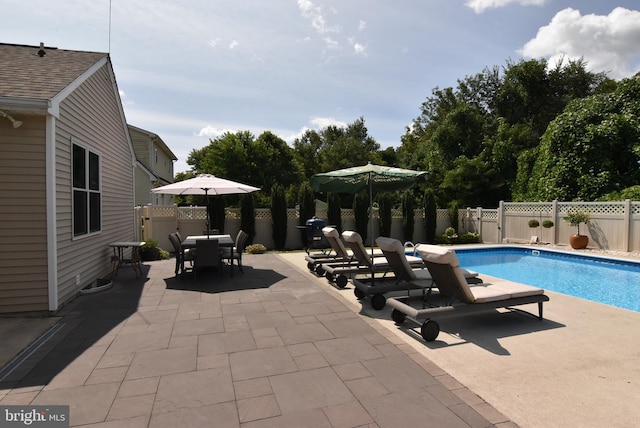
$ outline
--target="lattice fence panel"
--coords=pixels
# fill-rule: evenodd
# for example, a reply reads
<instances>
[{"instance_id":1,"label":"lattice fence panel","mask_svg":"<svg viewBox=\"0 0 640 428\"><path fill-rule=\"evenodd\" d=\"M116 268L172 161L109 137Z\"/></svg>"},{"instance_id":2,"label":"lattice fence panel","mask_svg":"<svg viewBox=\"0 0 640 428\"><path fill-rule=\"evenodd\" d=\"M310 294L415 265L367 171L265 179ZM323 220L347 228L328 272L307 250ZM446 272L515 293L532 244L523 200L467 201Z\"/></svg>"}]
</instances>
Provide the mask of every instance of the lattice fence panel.
<instances>
[{"instance_id":1,"label":"lattice fence panel","mask_svg":"<svg viewBox=\"0 0 640 428\"><path fill-rule=\"evenodd\" d=\"M558 210L561 216L571 211L583 211L593 215L624 215L625 207L625 202L605 202L601 203L595 202L586 202L582 203L578 202L573 202L569 203L558 203Z\"/></svg>"},{"instance_id":2,"label":"lattice fence panel","mask_svg":"<svg viewBox=\"0 0 640 428\"><path fill-rule=\"evenodd\" d=\"M531 213L540 214L550 214L553 208L551 203L504 203L504 209L505 213L518 213L533 214Z\"/></svg>"}]
</instances>

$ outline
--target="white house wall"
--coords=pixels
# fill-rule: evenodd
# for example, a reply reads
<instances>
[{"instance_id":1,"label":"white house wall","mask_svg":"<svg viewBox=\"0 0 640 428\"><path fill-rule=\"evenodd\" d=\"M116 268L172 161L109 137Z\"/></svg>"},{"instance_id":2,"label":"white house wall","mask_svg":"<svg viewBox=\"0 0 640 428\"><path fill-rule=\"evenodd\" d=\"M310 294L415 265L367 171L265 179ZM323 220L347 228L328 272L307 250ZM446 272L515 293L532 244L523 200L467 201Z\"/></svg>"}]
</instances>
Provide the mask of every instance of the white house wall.
<instances>
[{"instance_id":1,"label":"white house wall","mask_svg":"<svg viewBox=\"0 0 640 428\"><path fill-rule=\"evenodd\" d=\"M114 241L133 241L133 208L134 204L132 151L121 111L120 101L114 88L109 67L105 65L60 103L60 116L56 123L56 182L58 289L59 303L62 304L75 296L79 290L98 278L107 276L110 271L110 259L112 252L108 244ZM99 233L74 239L72 229L71 139L75 139L100 155L102 200L102 229Z\"/></svg>"}]
</instances>

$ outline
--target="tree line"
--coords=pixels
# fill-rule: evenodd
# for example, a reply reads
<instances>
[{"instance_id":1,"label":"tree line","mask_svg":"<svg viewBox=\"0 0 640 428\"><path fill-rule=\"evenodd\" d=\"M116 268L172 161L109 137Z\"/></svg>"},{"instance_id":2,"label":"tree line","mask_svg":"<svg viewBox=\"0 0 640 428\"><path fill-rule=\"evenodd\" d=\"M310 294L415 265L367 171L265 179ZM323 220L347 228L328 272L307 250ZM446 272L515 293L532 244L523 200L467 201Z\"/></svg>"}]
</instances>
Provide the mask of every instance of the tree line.
<instances>
[{"instance_id":1,"label":"tree line","mask_svg":"<svg viewBox=\"0 0 640 428\"><path fill-rule=\"evenodd\" d=\"M254 195L256 207L270 207L272 191L284 192L284 204L290 207L299 204L311 175L316 173L365 164L369 162L427 171L426 180L412 192L415 202L422 203L426 191L439 207L467 206L493 208L502 200L511 201L586 200L640 198L640 75L618 81L607 78L605 74L589 72L583 59L552 65L543 59L506 61L503 67L495 66L459 80L455 87L435 88L420 107L420 113L404 131L398 148L382 148L368 132L363 116L344 127L331 125L321 130L307 130L290 145L268 130L256 137L249 131L230 132L211 140L208 146L192 150L187 159L191 171L175 175L177 181L201 173L208 173L260 187L262 191ZM390 200L377 195L376 202L399 207L402 195L392 195ZM352 207L354 195L339 195L338 203L345 208ZM240 200L227 198L229 204L238 205ZM328 200L330 196L317 194L321 199Z\"/></svg>"}]
</instances>

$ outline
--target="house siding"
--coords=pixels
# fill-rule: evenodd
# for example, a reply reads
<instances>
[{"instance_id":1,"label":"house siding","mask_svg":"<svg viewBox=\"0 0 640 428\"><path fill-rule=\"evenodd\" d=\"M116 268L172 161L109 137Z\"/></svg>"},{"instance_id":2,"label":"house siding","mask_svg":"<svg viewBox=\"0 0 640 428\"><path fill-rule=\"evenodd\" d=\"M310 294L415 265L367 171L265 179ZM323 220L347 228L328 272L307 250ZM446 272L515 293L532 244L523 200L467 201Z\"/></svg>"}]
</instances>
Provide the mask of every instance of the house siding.
<instances>
[{"instance_id":1,"label":"house siding","mask_svg":"<svg viewBox=\"0 0 640 428\"><path fill-rule=\"evenodd\" d=\"M23 124L20 128L13 129L10 122L5 120L0 121L0 243L0 313L47 311L48 305L46 210L46 187L45 164L46 160L45 135L45 117L21 116Z\"/></svg>"},{"instance_id":2,"label":"house siding","mask_svg":"<svg viewBox=\"0 0 640 428\"><path fill-rule=\"evenodd\" d=\"M59 306L76 296L79 290L98 278L109 276L112 251L108 244L115 241L128 241L134 238L133 221L133 155L128 134L119 109L119 99L107 64L79 86L74 92L60 103L60 116L56 122L56 182L58 297ZM98 233L74 238L72 228L71 145L76 140L101 156L102 228ZM81 280L76 284L77 275Z\"/></svg>"},{"instance_id":3,"label":"house siding","mask_svg":"<svg viewBox=\"0 0 640 428\"><path fill-rule=\"evenodd\" d=\"M141 167L137 166L135 169L135 202L136 206L146 205L152 203L150 190L151 188L151 178L149 174Z\"/></svg>"}]
</instances>

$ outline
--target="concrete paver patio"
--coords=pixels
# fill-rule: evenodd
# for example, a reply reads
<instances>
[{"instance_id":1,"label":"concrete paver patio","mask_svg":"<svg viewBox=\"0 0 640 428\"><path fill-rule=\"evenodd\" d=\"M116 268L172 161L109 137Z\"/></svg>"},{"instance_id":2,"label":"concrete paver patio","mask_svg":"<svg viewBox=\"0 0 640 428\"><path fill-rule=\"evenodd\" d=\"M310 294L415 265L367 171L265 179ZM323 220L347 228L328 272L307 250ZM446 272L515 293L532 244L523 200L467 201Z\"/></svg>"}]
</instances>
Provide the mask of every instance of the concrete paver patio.
<instances>
[{"instance_id":1,"label":"concrete paver patio","mask_svg":"<svg viewBox=\"0 0 640 428\"><path fill-rule=\"evenodd\" d=\"M121 271L112 289L95 294L80 296L61 311L57 326L60 330L0 380L0 404L35 405L70 404L71 426L112 427L375 427L420 426L455 427L516 426L509 419L429 359L395 331L363 311L361 305L341 296L349 290L336 290L304 270L302 253L291 255L270 254L245 257L245 274L199 275L198 280L173 278L173 260L146 263L140 280L128 268Z\"/></svg>"}]
</instances>

